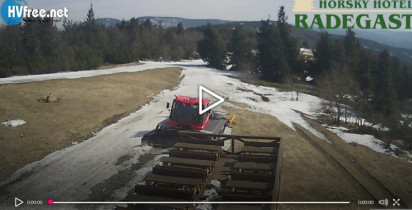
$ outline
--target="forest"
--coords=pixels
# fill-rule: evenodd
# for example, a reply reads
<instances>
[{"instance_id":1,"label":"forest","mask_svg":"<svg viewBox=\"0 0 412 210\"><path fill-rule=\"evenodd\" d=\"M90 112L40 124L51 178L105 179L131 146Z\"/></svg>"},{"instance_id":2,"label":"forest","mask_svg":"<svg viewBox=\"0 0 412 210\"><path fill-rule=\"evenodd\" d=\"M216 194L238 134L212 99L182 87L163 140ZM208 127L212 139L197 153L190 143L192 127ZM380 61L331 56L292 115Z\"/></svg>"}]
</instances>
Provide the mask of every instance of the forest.
<instances>
[{"instance_id":1,"label":"forest","mask_svg":"<svg viewBox=\"0 0 412 210\"><path fill-rule=\"evenodd\" d=\"M360 46L355 33L349 29L342 38L332 38L326 31L321 31L314 52L314 60L303 60L300 55L300 47L306 45L302 40L298 40L291 35L292 26L287 23L283 6L277 11L277 21L262 20L258 28L247 27L240 23L234 25L208 25L195 28L184 28L181 23L173 27L164 28L160 25L154 25L148 20L141 22L136 18L125 20L112 27L97 23L92 5L83 22L64 20L62 29L57 27L52 19L26 18L23 23L17 26L5 26L0 29L0 69L0 78L16 75L37 74L94 69L107 64L120 64L148 60L160 60L203 59L209 66L223 70L241 71L258 80L263 80L267 82L304 85L315 90L317 94L326 100L322 108L332 122L336 124L345 123L350 116L355 116L389 129L387 131L374 129L360 121L355 123L357 132L372 133L382 138L393 139L402 139L408 147L412 147L412 82L412 70L390 54L387 50L377 53ZM310 83L304 79L309 76L315 79Z\"/></svg>"}]
</instances>

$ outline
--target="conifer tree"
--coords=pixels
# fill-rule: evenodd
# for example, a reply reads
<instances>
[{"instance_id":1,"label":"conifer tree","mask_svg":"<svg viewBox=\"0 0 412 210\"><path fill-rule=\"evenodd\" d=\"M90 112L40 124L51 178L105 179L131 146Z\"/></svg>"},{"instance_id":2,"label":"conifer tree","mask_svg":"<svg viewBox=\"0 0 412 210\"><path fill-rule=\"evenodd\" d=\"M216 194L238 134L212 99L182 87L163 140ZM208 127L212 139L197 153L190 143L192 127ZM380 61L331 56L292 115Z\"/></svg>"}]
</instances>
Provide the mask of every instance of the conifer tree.
<instances>
[{"instance_id":1,"label":"conifer tree","mask_svg":"<svg viewBox=\"0 0 412 210\"><path fill-rule=\"evenodd\" d=\"M284 76L288 74L288 68L286 60L283 51L281 43L281 39L277 30L277 28L273 27L270 20L265 20L267 21L262 21L261 26L258 31L257 35L258 41L258 67L261 73L261 78L268 81L277 82L281 82Z\"/></svg>"},{"instance_id":2,"label":"conifer tree","mask_svg":"<svg viewBox=\"0 0 412 210\"><path fill-rule=\"evenodd\" d=\"M91 2L90 7L87 14L86 21L85 19L86 24L94 24L96 20L95 17L94 8L93 10L93 5Z\"/></svg>"},{"instance_id":3,"label":"conifer tree","mask_svg":"<svg viewBox=\"0 0 412 210\"><path fill-rule=\"evenodd\" d=\"M247 37L243 27L241 25L237 25L234 29L232 33L230 45L230 50L232 54L231 55L230 62L233 66L232 69L235 70L246 70L247 66L250 61L251 54L251 50L247 42Z\"/></svg>"},{"instance_id":4,"label":"conifer tree","mask_svg":"<svg viewBox=\"0 0 412 210\"><path fill-rule=\"evenodd\" d=\"M333 45L330 39L329 35L326 31L322 31L324 32L321 32L320 38L316 46L316 49L314 54L316 59L315 67L312 71L311 73L313 76L317 76L322 74L324 72L330 71L332 66L333 54Z\"/></svg>"},{"instance_id":5,"label":"conifer tree","mask_svg":"<svg viewBox=\"0 0 412 210\"><path fill-rule=\"evenodd\" d=\"M209 24L208 24L204 30L204 38L200 41L198 43L198 51L201 58L209 64L209 66L222 70L226 68L226 45L221 36L213 25Z\"/></svg>"}]
</instances>

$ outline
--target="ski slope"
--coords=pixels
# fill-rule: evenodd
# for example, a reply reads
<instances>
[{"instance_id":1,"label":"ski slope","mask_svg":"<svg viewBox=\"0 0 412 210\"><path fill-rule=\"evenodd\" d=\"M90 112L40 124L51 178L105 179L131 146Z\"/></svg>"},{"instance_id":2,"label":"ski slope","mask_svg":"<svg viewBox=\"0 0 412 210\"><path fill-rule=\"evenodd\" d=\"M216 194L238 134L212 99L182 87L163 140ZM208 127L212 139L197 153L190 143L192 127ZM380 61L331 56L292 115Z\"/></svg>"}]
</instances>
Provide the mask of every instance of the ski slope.
<instances>
[{"instance_id":1,"label":"ski slope","mask_svg":"<svg viewBox=\"0 0 412 210\"><path fill-rule=\"evenodd\" d=\"M7 180L0 184L0 189L6 189L6 193L0 191L0 205L13 202L15 197L25 200L32 200L77 201L88 200L94 187L100 184L107 183L109 179L121 171L130 169L134 165L139 163L139 156L154 152L153 148L140 146L142 136L156 127L158 123L168 117L169 112L165 107L166 103L172 101L175 95L197 96L199 84L223 97L232 101L247 104L249 110L272 115L294 130L294 122L304 127L320 138L327 140L324 136L311 127L295 110L314 116L316 111L312 109L318 107L321 102L319 98L304 94L299 94L299 101L291 100L290 93L280 92L274 88L251 85L234 78L231 72L224 72L208 68L202 60L194 61L170 62L146 62L142 65L122 67L105 70L78 72L68 72L44 75L22 76L0 79L0 84L11 83L19 83L57 79L71 79L124 72L135 72L167 67L178 66L183 68L181 83L174 90L164 90L155 96L153 100L135 112L117 122L103 129L90 139L53 153L38 161L30 164L20 169ZM118 189L110 196L110 200L122 200L131 188L145 176L164 154L157 153L156 157L152 160L142 163L141 167L134 172L125 185ZM121 164L117 164L121 157L130 157ZM265 95L270 102L264 102L260 95ZM31 210L37 206L23 205L22 209L30 207ZM58 206L62 208L73 208L73 206Z\"/></svg>"}]
</instances>

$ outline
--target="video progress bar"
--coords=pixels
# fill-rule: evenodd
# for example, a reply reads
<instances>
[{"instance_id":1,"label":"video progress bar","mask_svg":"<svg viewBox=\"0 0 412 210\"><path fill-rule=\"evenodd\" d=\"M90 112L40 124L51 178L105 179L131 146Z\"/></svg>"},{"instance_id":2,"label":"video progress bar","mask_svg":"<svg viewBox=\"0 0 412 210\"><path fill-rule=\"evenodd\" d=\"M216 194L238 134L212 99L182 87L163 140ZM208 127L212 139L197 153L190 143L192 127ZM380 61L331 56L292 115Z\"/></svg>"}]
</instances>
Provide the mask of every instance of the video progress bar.
<instances>
[{"instance_id":1,"label":"video progress bar","mask_svg":"<svg viewBox=\"0 0 412 210\"><path fill-rule=\"evenodd\" d=\"M78 201L53 201L49 200L49 204L104 204L350 204L350 201L326 201L328 202L320 201L300 201L294 202L290 201L270 202L269 201L265 202L244 202L240 201L240 202L225 201L221 202L215 201L192 201L194 202L186 201L181 201L183 202L178 201L174 202L164 201L157 202L145 201L119 201L121 202L113 201Z\"/></svg>"}]
</instances>

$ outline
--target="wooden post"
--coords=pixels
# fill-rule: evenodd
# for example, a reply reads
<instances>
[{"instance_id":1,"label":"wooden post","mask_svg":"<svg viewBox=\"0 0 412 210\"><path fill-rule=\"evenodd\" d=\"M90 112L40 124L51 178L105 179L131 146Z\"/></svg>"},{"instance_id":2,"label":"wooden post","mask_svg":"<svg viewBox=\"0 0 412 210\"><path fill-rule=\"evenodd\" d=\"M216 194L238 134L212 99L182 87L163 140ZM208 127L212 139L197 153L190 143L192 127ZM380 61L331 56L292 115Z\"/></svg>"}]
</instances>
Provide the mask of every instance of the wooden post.
<instances>
[{"instance_id":1,"label":"wooden post","mask_svg":"<svg viewBox=\"0 0 412 210\"><path fill-rule=\"evenodd\" d=\"M235 147L234 142L235 144L235 139L234 138L230 139L232 140L231 145L232 143L231 147L232 145L232 152L234 155L235 151Z\"/></svg>"}]
</instances>

